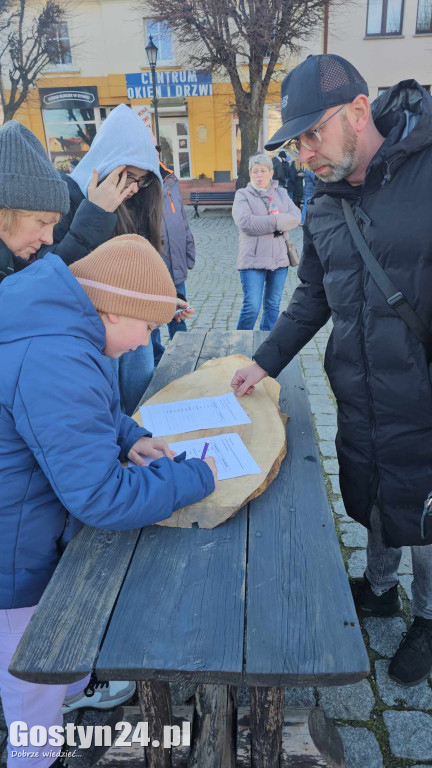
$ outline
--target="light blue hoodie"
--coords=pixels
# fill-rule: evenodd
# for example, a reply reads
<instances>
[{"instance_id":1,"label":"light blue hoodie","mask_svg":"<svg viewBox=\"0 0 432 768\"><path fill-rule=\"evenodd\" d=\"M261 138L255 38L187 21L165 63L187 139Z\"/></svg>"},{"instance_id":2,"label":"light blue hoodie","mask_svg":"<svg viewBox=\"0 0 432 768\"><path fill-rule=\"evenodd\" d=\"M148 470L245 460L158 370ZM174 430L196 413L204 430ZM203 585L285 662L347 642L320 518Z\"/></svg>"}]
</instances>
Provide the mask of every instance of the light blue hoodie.
<instances>
[{"instance_id":1,"label":"light blue hoodie","mask_svg":"<svg viewBox=\"0 0 432 768\"><path fill-rule=\"evenodd\" d=\"M129 165L153 172L162 184L159 166L159 159L150 132L139 117L128 107L124 104L119 104L108 116L97 133L88 152L79 163L70 176L77 183L86 198L93 170L97 170L100 181L107 177L114 169L122 165Z\"/></svg>"}]
</instances>

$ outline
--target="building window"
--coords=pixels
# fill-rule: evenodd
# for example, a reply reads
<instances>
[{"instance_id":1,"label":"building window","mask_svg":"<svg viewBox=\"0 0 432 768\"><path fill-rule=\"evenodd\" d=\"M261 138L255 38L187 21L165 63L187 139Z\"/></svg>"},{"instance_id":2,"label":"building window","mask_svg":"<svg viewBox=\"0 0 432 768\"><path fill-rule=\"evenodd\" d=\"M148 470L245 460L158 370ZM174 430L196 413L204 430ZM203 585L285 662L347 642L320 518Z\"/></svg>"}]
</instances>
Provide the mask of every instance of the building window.
<instances>
[{"instance_id":1,"label":"building window","mask_svg":"<svg viewBox=\"0 0 432 768\"><path fill-rule=\"evenodd\" d=\"M50 63L57 68L66 67L72 64L71 48L67 21L62 23L58 24L53 28L52 50L52 54L50 58Z\"/></svg>"},{"instance_id":2,"label":"building window","mask_svg":"<svg viewBox=\"0 0 432 768\"><path fill-rule=\"evenodd\" d=\"M416 31L417 34L428 33L432 33L432 0L419 0L418 5Z\"/></svg>"},{"instance_id":3,"label":"building window","mask_svg":"<svg viewBox=\"0 0 432 768\"><path fill-rule=\"evenodd\" d=\"M368 0L367 17L366 36L402 35L402 25L404 0Z\"/></svg>"},{"instance_id":4,"label":"building window","mask_svg":"<svg viewBox=\"0 0 432 768\"><path fill-rule=\"evenodd\" d=\"M58 170L68 170L70 160L75 159L80 160L90 148L91 143L102 120L105 116L105 109L80 109L73 108L67 109L42 110L49 154L52 162Z\"/></svg>"},{"instance_id":5,"label":"building window","mask_svg":"<svg viewBox=\"0 0 432 768\"><path fill-rule=\"evenodd\" d=\"M154 44L158 47L157 61L157 65L171 64L174 63L172 39L171 32L166 22L158 22L148 19L145 22L145 44L147 45L151 34Z\"/></svg>"}]
</instances>

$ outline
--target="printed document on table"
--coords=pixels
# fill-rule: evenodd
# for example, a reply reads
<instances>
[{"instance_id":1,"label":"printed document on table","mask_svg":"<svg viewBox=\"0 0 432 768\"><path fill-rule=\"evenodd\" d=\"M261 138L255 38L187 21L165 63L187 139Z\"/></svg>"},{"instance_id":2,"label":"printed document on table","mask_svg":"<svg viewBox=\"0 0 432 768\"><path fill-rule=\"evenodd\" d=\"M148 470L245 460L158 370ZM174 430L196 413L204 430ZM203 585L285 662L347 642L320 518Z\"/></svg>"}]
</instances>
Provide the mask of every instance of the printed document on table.
<instances>
[{"instance_id":1,"label":"printed document on table","mask_svg":"<svg viewBox=\"0 0 432 768\"><path fill-rule=\"evenodd\" d=\"M156 437L200 430L235 426L250 423L250 419L232 392L219 396L198 398L161 404L140 406L140 411L144 426Z\"/></svg>"},{"instance_id":2,"label":"printed document on table","mask_svg":"<svg viewBox=\"0 0 432 768\"><path fill-rule=\"evenodd\" d=\"M219 435L184 441L170 443L170 448L180 454L186 450L186 459L201 457L205 442L210 444L206 455L214 458L217 468L219 481L252 474L258 474L262 471L237 433L229 433Z\"/></svg>"}]
</instances>

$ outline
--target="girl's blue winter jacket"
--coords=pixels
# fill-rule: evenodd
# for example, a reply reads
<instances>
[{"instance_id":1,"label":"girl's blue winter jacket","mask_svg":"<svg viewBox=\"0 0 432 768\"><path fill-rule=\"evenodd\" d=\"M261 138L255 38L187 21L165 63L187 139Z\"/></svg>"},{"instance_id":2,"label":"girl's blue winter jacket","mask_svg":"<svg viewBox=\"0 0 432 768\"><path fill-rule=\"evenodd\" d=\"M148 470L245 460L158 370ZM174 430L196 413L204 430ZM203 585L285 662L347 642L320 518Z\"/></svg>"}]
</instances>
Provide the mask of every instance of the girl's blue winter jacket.
<instances>
[{"instance_id":1,"label":"girl's blue winter jacket","mask_svg":"<svg viewBox=\"0 0 432 768\"><path fill-rule=\"evenodd\" d=\"M50 254L26 269L3 280L0 291L0 610L36 605L44 591L60 557L60 544L67 522L67 511L76 520L103 529L133 529L167 518L177 509L200 500L214 490L213 476L208 466L198 458L176 463L164 457L148 467L122 468L121 463L136 440L149 433L120 411L118 389L109 360L103 354L105 343L104 325L86 294L60 257Z\"/></svg>"}]
</instances>

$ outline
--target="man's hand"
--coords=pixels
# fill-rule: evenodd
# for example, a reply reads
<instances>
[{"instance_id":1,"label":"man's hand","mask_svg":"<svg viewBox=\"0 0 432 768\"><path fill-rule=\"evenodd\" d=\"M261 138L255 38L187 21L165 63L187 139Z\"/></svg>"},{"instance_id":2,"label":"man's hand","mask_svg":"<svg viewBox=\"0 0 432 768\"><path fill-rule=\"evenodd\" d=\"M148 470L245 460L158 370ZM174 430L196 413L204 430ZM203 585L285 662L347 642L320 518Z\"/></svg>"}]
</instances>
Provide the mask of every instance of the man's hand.
<instances>
[{"instance_id":1,"label":"man's hand","mask_svg":"<svg viewBox=\"0 0 432 768\"><path fill-rule=\"evenodd\" d=\"M108 212L115 212L126 196L132 192L137 192L137 184L133 183L127 186L126 181L127 177L126 166L122 165L114 170L98 185L98 173L94 168L88 189L88 200Z\"/></svg>"},{"instance_id":2,"label":"man's hand","mask_svg":"<svg viewBox=\"0 0 432 768\"><path fill-rule=\"evenodd\" d=\"M133 445L128 454L128 459L136 465L146 465L146 461L143 457L149 458L153 460L165 456L172 460L176 454L175 452L170 449L167 442L162 438L158 438L142 437Z\"/></svg>"},{"instance_id":3,"label":"man's hand","mask_svg":"<svg viewBox=\"0 0 432 768\"><path fill-rule=\"evenodd\" d=\"M214 479L216 485L217 482L217 467L215 461L213 457L208 457L202 460L208 465L212 472Z\"/></svg>"},{"instance_id":4,"label":"man's hand","mask_svg":"<svg viewBox=\"0 0 432 768\"><path fill-rule=\"evenodd\" d=\"M255 390L255 385L269 374L257 364L255 362L254 364L238 370L235 374L231 382L232 387L236 396L241 397L246 394L250 394Z\"/></svg>"},{"instance_id":5,"label":"man's hand","mask_svg":"<svg viewBox=\"0 0 432 768\"><path fill-rule=\"evenodd\" d=\"M177 305L176 309L178 310L184 308L184 311L175 314L173 319L175 319L178 323L185 319L189 319L195 311L187 302L177 298Z\"/></svg>"}]
</instances>

